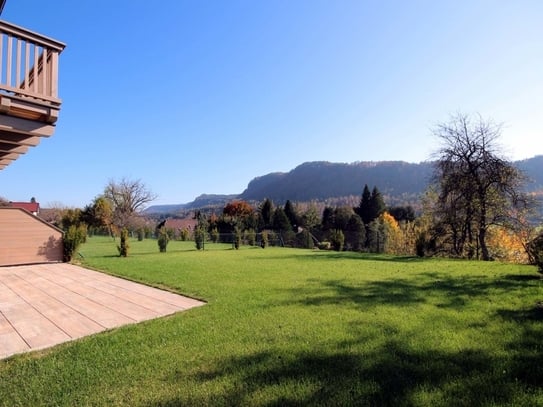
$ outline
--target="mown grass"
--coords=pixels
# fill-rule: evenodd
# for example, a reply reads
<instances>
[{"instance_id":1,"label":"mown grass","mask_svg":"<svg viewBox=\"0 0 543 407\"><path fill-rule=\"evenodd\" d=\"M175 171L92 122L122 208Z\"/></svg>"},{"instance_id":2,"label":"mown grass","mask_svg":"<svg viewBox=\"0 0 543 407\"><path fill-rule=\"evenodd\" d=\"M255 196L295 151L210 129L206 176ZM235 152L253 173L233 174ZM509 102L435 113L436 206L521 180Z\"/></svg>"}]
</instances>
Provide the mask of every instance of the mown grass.
<instances>
[{"instance_id":1,"label":"mown grass","mask_svg":"<svg viewBox=\"0 0 543 407\"><path fill-rule=\"evenodd\" d=\"M128 405L132 406L223 405L279 406L286 405L410 405L432 406L543 405L543 313L536 304L543 299L543 284L533 267L494 263L408 258L276 248L244 248L238 251L222 245L208 245L203 253L195 250L192 243L170 242L167 253L159 253L156 241L131 242L131 257L118 258L114 243L105 238L93 238L81 248L84 265L156 286L160 286L208 301L205 306L168 317L118 329L59 346L46 351L16 356L0 362L0 406L77 405Z\"/></svg>"}]
</instances>

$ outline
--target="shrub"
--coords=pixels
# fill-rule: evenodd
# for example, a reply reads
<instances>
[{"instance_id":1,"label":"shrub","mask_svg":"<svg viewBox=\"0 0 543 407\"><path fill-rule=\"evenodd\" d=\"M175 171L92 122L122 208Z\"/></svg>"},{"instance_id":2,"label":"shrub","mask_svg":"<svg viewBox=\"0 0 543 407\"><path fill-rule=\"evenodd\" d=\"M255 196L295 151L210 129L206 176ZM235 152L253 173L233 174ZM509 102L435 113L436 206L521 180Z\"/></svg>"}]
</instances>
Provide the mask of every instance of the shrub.
<instances>
[{"instance_id":1,"label":"shrub","mask_svg":"<svg viewBox=\"0 0 543 407\"><path fill-rule=\"evenodd\" d=\"M296 237L296 247L311 249L314 247L314 243L311 235L309 231L305 229L304 228Z\"/></svg>"},{"instance_id":2,"label":"shrub","mask_svg":"<svg viewBox=\"0 0 543 407\"><path fill-rule=\"evenodd\" d=\"M166 252L168 243L170 239L166 230L162 229L159 232L158 238L157 240L160 252Z\"/></svg>"},{"instance_id":3,"label":"shrub","mask_svg":"<svg viewBox=\"0 0 543 407\"><path fill-rule=\"evenodd\" d=\"M211 232L211 239L213 243L218 243L220 238L220 235L218 229L215 227L214 227Z\"/></svg>"},{"instance_id":4,"label":"shrub","mask_svg":"<svg viewBox=\"0 0 543 407\"><path fill-rule=\"evenodd\" d=\"M330 242L326 241L321 241L323 242L319 242L317 246L319 250L330 250L332 246Z\"/></svg>"},{"instance_id":5,"label":"shrub","mask_svg":"<svg viewBox=\"0 0 543 407\"><path fill-rule=\"evenodd\" d=\"M143 228L139 228L141 229L138 229L137 233L138 241L143 241L145 237L145 230Z\"/></svg>"},{"instance_id":6,"label":"shrub","mask_svg":"<svg viewBox=\"0 0 543 407\"><path fill-rule=\"evenodd\" d=\"M129 249L129 245L128 241L129 237L129 233L127 229L123 228L121 231L120 236L120 245L116 246L119 252L120 257L127 257L128 255Z\"/></svg>"},{"instance_id":7,"label":"shrub","mask_svg":"<svg viewBox=\"0 0 543 407\"><path fill-rule=\"evenodd\" d=\"M262 248L266 248L268 246L269 242L268 232L264 230L261 234L261 240L260 244Z\"/></svg>"},{"instance_id":8,"label":"shrub","mask_svg":"<svg viewBox=\"0 0 543 407\"><path fill-rule=\"evenodd\" d=\"M538 272L543 274L543 234L540 234L528 244L527 249L530 264L538 266Z\"/></svg>"},{"instance_id":9,"label":"shrub","mask_svg":"<svg viewBox=\"0 0 543 407\"><path fill-rule=\"evenodd\" d=\"M74 225L69 226L68 230L64 233L63 240L63 258L66 263L72 260L74 254L78 249L81 244L85 242L87 230L86 225L82 224L78 226Z\"/></svg>"},{"instance_id":10,"label":"shrub","mask_svg":"<svg viewBox=\"0 0 543 407\"><path fill-rule=\"evenodd\" d=\"M342 251L343 249L345 239L344 234L341 230L337 229L335 229L331 231L330 236L330 240L332 247L335 251Z\"/></svg>"},{"instance_id":11,"label":"shrub","mask_svg":"<svg viewBox=\"0 0 543 407\"><path fill-rule=\"evenodd\" d=\"M242 233L240 229L238 228L236 228L234 232L234 245L235 249L239 249L241 245L242 241Z\"/></svg>"},{"instance_id":12,"label":"shrub","mask_svg":"<svg viewBox=\"0 0 543 407\"><path fill-rule=\"evenodd\" d=\"M180 232L180 237L181 241L188 241L190 238L190 230L186 228L182 228Z\"/></svg>"},{"instance_id":13,"label":"shrub","mask_svg":"<svg viewBox=\"0 0 543 407\"><path fill-rule=\"evenodd\" d=\"M249 229L244 232L244 237L248 245L253 246L256 244L256 233L254 229Z\"/></svg>"},{"instance_id":14,"label":"shrub","mask_svg":"<svg viewBox=\"0 0 543 407\"><path fill-rule=\"evenodd\" d=\"M198 250L202 250L204 247L204 242L205 234L204 230L200 227L196 227L194 234L195 245L197 249Z\"/></svg>"}]
</instances>

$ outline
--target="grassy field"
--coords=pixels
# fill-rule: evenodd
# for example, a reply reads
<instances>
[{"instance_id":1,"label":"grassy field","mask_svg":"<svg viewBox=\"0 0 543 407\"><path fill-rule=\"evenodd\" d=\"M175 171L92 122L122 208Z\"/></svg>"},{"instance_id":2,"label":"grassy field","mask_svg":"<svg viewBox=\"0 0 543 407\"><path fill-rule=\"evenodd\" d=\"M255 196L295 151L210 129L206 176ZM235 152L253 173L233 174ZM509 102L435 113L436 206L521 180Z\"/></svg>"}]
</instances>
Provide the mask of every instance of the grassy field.
<instances>
[{"instance_id":1,"label":"grassy field","mask_svg":"<svg viewBox=\"0 0 543 407\"><path fill-rule=\"evenodd\" d=\"M16 356L0 362L0 406L69 406L104 405L157 406L245 405L256 406L311 405L441 406L543 405L543 312L536 304L543 299L543 287L534 267L494 263L408 258L276 248L243 248L238 251L222 245L208 245L203 253L195 250L193 243L171 242L166 253L159 253L156 241L131 242L131 257L118 258L114 242L104 238L93 238L80 249L87 266L206 300L208 305L169 317L120 328L40 352Z\"/></svg>"}]
</instances>

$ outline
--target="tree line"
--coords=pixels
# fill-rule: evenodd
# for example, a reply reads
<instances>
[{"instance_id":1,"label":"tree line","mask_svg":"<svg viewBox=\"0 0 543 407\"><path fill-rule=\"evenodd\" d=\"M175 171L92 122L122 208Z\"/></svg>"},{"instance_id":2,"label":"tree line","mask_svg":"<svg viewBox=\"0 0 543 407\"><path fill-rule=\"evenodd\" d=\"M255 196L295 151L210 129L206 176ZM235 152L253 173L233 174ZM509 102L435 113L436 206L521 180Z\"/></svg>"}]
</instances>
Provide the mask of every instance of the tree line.
<instances>
[{"instance_id":1,"label":"tree line","mask_svg":"<svg viewBox=\"0 0 543 407\"><path fill-rule=\"evenodd\" d=\"M220 213L194 213L197 225L187 238L193 238L198 249L206 241L218 242L229 241L237 248L242 244L255 244L265 247L273 241L285 246L324 249L362 251L400 255L434 256L438 255L462 258L488 260L496 259L537 263L541 257L543 264L543 236L540 236L539 220L535 218L537 203L532 195L525 192L526 176L503 156L498 143L502 127L481 117L458 114L434 128L434 134L441 144L436 152L433 177L417 212L410 206L387 207L377 186L364 185L358 206L327 206L320 210L312 205L301 206L288 200L283 204L277 204L268 198L255 205L239 199L228 203ZM143 237L153 235L159 238L160 250L166 250L167 241L175 237L173 232L153 224L141 216L140 210L156 197L141 181L124 180L110 181L101 195L83 209L65 213L60 224L67 232L84 235L84 230L101 230L120 238L119 252L123 256L123 244L127 245L127 235L136 231Z\"/></svg>"}]
</instances>

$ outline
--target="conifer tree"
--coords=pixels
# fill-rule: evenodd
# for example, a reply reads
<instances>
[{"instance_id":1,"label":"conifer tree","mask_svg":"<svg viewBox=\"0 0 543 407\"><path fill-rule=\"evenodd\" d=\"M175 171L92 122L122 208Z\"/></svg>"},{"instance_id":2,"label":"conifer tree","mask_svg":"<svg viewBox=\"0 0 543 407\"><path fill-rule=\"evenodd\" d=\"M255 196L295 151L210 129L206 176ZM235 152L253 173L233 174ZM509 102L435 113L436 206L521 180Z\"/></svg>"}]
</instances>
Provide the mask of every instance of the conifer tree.
<instances>
[{"instance_id":1,"label":"conifer tree","mask_svg":"<svg viewBox=\"0 0 543 407\"><path fill-rule=\"evenodd\" d=\"M386 207L382 196L380 192L375 185L371 193L369 214L370 218L370 222L377 218L385 211Z\"/></svg>"},{"instance_id":2,"label":"conifer tree","mask_svg":"<svg viewBox=\"0 0 543 407\"><path fill-rule=\"evenodd\" d=\"M261 204L260 209L260 214L262 219L263 225L263 229L270 228L271 228L272 224L273 216L273 204L270 199L266 198L264 202Z\"/></svg>"},{"instance_id":3,"label":"conifer tree","mask_svg":"<svg viewBox=\"0 0 543 407\"><path fill-rule=\"evenodd\" d=\"M291 225L292 229L296 231L297 230L298 222L298 216L293 205L292 204L290 200L287 200L285 204L284 211Z\"/></svg>"},{"instance_id":4,"label":"conifer tree","mask_svg":"<svg viewBox=\"0 0 543 407\"><path fill-rule=\"evenodd\" d=\"M361 218L364 224L369 224L373 220L370 213L371 199L371 194L367 184L366 183L363 190L360 203L358 208L357 208L356 212Z\"/></svg>"}]
</instances>

